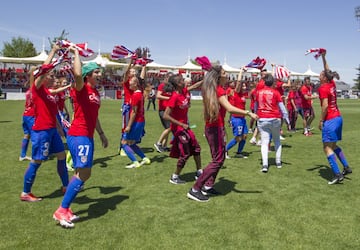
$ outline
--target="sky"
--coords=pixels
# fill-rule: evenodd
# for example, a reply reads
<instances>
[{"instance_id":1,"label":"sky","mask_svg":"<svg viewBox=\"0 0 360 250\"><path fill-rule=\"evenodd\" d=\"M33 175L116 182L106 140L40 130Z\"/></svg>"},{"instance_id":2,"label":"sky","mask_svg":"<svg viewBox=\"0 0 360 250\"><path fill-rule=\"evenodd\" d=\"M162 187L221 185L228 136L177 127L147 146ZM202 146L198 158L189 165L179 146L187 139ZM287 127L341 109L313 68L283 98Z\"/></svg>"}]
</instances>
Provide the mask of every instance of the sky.
<instances>
[{"instance_id":1,"label":"sky","mask_svg":"<svg viewBox=\"0 0 360 250\"><path fill-rule=\"evenodd\" d=\"M67 38L74 43L88 42L89 48L102 53L110 53L115 45L123 45L131 49L139 47L149 47L152 59L157 63L171 65L184 65L189 57L206 56L212 61L225 62L232 67L239 68L258 56L267 60L266 68L271 69L270 63L286 66L291 71L302 73L310 69L318 74L323 68L321 59L316 60L312 54L305 56L305 51L311 48L324 48L328 51L326 56L330 69L338 72L342 81L352 85L359 72L355 69L360 66L360 21L355 16L355 10L360 4L359 0L347 0L339 1L317 0L288 1L272 0L245 1L239 0L167 0L91 1L87 2L74 0L50 1L38 0L33 3L27 1L14 0L2 2L0 20L0 50L2 50L5 42L11 42L12 37L21 37L31 41L40 54L44 44L47 51L51 48L47 39L59 36L64 29L68 34Z\"/></svg>"}]
</instances>

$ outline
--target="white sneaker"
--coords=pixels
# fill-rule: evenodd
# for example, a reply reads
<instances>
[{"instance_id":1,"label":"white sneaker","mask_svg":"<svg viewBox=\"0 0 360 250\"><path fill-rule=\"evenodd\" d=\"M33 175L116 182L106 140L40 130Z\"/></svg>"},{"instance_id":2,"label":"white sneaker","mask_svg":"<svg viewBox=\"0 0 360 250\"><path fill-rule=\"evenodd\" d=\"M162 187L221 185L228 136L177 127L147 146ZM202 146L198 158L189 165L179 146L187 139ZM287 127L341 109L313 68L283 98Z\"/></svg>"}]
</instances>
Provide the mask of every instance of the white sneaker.
<instances>
[{"instance_id":1,"label":"white sneaker","mask_svg":"<svg viewBox=\"0 0 360 250\"><path fill-rule=\"evenodd\" d=\"M235 158L241 158L246 159L249 158L241 153L236 153Z\"/></svg>"},{"instance_id":2,"label":"white sneaker","mask_svg":"<svg viewBox=\"0 0 360 250\"><path fill-rule=\"evenodd\" d=\"M130 169L134 168L138 168L142 166L141 165L138 161L135 161L131 164L126 166L125 168Z\"/></svg>"},{"instance_id":3,"label":"white sneaker","mask_svg":"<svg viewBox=\"0 0 360 250\"><path fill-rule=\"evenodd\" d=\"M31 161L32 160L31 157L28 156L22 157L20 155L19 160L20 161L28 160Z\"/></svg>"},{"instance_id":4,"label":"white sneaker","mask_svg":"<svg viewBox=\"0 0 360 250\"><path fill-rule=\"evenodd\" d=\"M256 144L257 146L261 146L261 140L258 140Z\"/></svg>"},{"instance_id":5,"label":"white sneaker","mask_svg":"<svg viewBox=\"0 0 360 250\"><path fill-rule=\"evenodd\" d=\"M280 136L280 140L285 140L285 139L281 134Z\"/></svg>"},{"instance_id":6,"label":"white sneaker","mask_svg":"<svg viewBox=\"0 0 360 250\"><path fill-rule=\"evenodd\" d=\"M231 159L231 158L226 151L225 156L226 159Z\"/></svg>"}]
</instances>

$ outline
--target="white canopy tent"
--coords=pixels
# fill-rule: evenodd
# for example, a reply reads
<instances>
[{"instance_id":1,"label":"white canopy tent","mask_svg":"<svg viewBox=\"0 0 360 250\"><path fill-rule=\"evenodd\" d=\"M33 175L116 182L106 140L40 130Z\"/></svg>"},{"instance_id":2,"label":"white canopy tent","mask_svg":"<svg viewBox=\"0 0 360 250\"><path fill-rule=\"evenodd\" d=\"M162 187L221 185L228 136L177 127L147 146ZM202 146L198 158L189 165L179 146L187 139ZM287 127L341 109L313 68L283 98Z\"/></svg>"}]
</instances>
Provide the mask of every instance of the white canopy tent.
<instances>
[{"instance_id":1,"label":"white canopy tent","mask_svg":"<svg viewBox=\"0 0 360 250\"><path fill-rule=\"evenodd\" d=\"M310 65L308 66L308 70L301 75L313 77L319 77L320 74L316 73L311 70Z\"/></svg>"},{"instance_id":2,"label":"white canopy tent","mask_svg":"<svg viewBox=\"0 0 360 250\"><path fill-rule=\"evenodd\" d=\"M233 73L239 73L240 71L240 69L232 67L225 62L224 62L222 66L222 67L226 72Z\"/></svg>"},{"instance_id":3,"label":"white canopy tent","mask_svg":"<svg viewBox=\"0 0 360 250\"><path fill-rule=\"evenodd\" d=\"M48 56L44 49L39 55L32 57L19 58L11 57L0 57L0 62L4 63L8 63L25 64L41 64L46 60Z\"/></svg>"},{"instance_id":4,"label":"white canopy tent","mask_svg":"<svg viewBox=\"0 0 360 250\"><path fill-rule=\"evenodd\" d=\"M160 64L153 61L153 62L147 64L146 67L146 68L151 69L176 69L176 67L174 66Z\"/></svg>"},{"instance_id":5,"label":"white canopy tent","mask_svg":"<svg viewBox=\"0 0 360 250\"><path fill-rule=\"evenodd\" d=\"M180 69L192 71L200 71L202 70L201 66L195 64L191 62L190 58L188 58L188 61L183 65L179 66L175 66L176 69Z\"/></svg>"},{"instance_id":6,"label":"white canopy tent","mask_svg":"<svg viewBox=\"0 0 360 250\"><path fill-rule=\"evenodd\" d=\"M124 63L120 63L111 61L107 58L102 56L99 52L97 56L97 57L91 60L85 61L82 62L85 64L86 64L90 62L95 62L103 67L116 67L118 68L125 67L129 64Z\"/></svg>"}]
</instances>

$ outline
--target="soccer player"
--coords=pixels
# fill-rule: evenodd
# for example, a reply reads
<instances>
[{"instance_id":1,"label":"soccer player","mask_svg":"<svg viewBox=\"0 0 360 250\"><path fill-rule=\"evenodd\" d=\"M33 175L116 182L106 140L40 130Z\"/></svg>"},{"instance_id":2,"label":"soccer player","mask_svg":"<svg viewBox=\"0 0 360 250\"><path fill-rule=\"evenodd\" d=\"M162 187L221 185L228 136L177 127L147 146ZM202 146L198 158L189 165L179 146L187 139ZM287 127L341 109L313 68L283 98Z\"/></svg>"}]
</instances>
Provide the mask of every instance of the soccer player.
<instances>
[{"instance_id":1,"label":"soccer player","mask_svg":"<svg viewBox=\"0 0 360 250\"><path fill-rule=\"evenodd\" d=\"M30 140L32 129L34 123L35 117L35 108L32 100L31 87L30 85L30 88L26 91L25 96L25 108L23 113L22 122L22 126L24 134L21 145L21 150L19 158L19 161L30 160L31 160L31 157L27 156L27 151ZM33 74L33 70L31 70L30 73L30 78L32 77L31 75Z\"/></svg>"},{"instance_id":2,"label":"soccer player","mask_svg":"<svg viewBox=\"0 0 360 250\"><path fill-rule=\"evenodd\" d=\"M164 115L164 119L171 121L171 131L174 136L170 153L170 157L179 159L178 160L176 168L169 181L173 184L185 184L186 182L179 177L180 174L190 156L193 156L196 166L196 173L195 178L198 178L202 174L201 165L200 146L193 132L189 127L188 114L188 110L190 106L190 90L197 88L199 84L194 84L193 86L185 87L185 83L181 75L174 75L170 77L168 82L165 86L164 90L173 93L167 104Z\"/></svg>"},{"instance_id":3,"label":"soccer player","mask_svg":"<svg viewBox=\"0 0 360 250\"><path fill-rule=\"evenodd\" d=\"M144 129L145 125L144 106L144 99L139 80L135 75L129 80L129 87L132 92L129 103L130 107L130 116L127 125L124 130L122 142L122 147L128 157L132 162L132 164L126 166L127 169L140 167L145 164L148 165L152 162L147 158L143 152L137 144L141 142L141 138L145 135ZM135 154L141 157L141 162L137 161Z\"/></svg>"},{"instance_id":4,"label":"soccer player","mask_svg":"<svg viewBox=\"0 0 360 250\"><path fill-rule=\"evenodd\" d=\"M130 89L130 80L132 77L136 77L137 72L136 71L134 63L136 59L132 58L129 63L123 79L122 85L124 93L124 98L121 110L122 112L122 126L120 142L119 149L119 154L122 156L126 156L125 152L123 152L122 146L122 142L124 130L127 126L130 118L130 114L131 108L130 103L130 99L133 92L134 91ZM141 84L143 83L143 79L145 78L146 70L145 72L146 66L143 66L140 74ZM143 89L141 86L141 91L143 91Z\"/></svg>"},{"instance_id":5,"label":"soccer player","mask_svg":"<svg viewBox=\"0 0 360 250\"><path fill-rule=\"evenodd\" d=\"M274 87L274 79L272 75L269 74L264 77L264 87L257 92L256 96L256 100L257 114L259 118L258 123L258 128L260 132L261 138L261 145L262 167L261 171L264 173L267 173L269 168L268 159L268 155L270 139L274 140L275 150L275 161L277 168L282 168L281 158L282 148L280 140L281 119L283 118L289 125L288 114L280 94Z\"/></svg>"},{"instance_id":6,"label":"soccer player","mask_svg":"<svg viewBox=\"0 0 360 250\"><path fill-rule=\"evenodd\" d=\"M163 118L164 113L167 105L167 102L170 98L172 94L173 93L164 91L164 87L165 85L173 74L172 72L168 72L165 77L164 81L158 86L158 91L157 89L156 97L158 100L158 112L161 123L164 129L161 134L158 140L154 145L155 149L160 153L164 151L166 151L167 148L168 138L171 131L170 125L170 121Z\"/></svg>"},{"instance_id":7,"label":"soccer player","mask_svg":"<svg viewBox=\"0 0 360 250\"><path fill-rule=\"evenodd\" d=\"M225 91L223 87L227 80L226 72L222 68L220 65L210 67L212 68L205 74L202 86L202 94L204 107L205 129L205 135L211 150L212 160L206 167L196 182L187 194L187 197L196 201L203 202L207 202L210 198L206 195L216 195L220 193L213 188L217 175L225 159L225 134L224 119L226 112L248 115L257 120L257 115L249 111L239 109L233 106L228 102Z\"/></svg>"},{"instance_id":8,"label":"soccer player","mask_svg":"<svg viewBox=\"0 0 360 250\"><path fill-rule=\"evenodd\" d=\"M248 132L248 129L246 121L245 116L241 114L230 114L230 121L234 138L230 140L226 147L226 157L229 158L231 157L228 155L229 150L238 144L237 152L235 157L240 158L249 158L242 154L245 145ZM227 91L228 100L230 104L240 109L245 110L246 108L246 98L248 98L247 86L245 82L242 82L242 73L245 67L242 67L239 74L235 85L234 83L231 83Z\"/></svg>"},{"instance_id":9,"label":"soccer player","mask_svg":"<svg viewBox=\"0 0 360 250\"><path fill-rule=\"evenodd\" d=\"M304 82L300 89L301 96L302 100L302 109L303 115L302 113L304 134L306 136L311 136L312 134L310 130L311 130L311 124L315 117L315 114L312 105L312 99L316 99L318 96L312 94L312 88L310 80L310 77L305 77Z\"/></svg>"},{"instance_id":10,"label":"soccer player","mask_svg":"<svg viewBox=\"0 0 360 250\"><path fill-rule=\"evenodd\" d=\"M352 173L352 169L350 168L341 148L336 143L342 139L342 128L343 120L337 104L336 89L336 85L333 79L334 77L339 79L338 73L330 70L325 57L326 52L322 53L322 57L324 68L319 77L321 85L318 90L321 107L321 117L319 123L319 129L322 130L322 135L323 149L328 161L334 175L334 178L327 183L331 185L338 183L344 179L344 175ZM340 172L336 159L336 155L344 167L342 172Z\"/></svg>"},{"instance_id":11,"label":"soccer player","mask_svg":"<svg viewBox=\"0 0 360 250\"><path fill-rule=\"evenodd\" d=\"M95 86L101 81L101 71L99 66L95 63L91 62L81 67L79 52L75 47L71 47L71 50L74 54L74 61L73 70L75 79L75 83L71 90L71 95L74 105L74 118L68 132L67 141L69 149L71 153L75 170L74 175L69 183L60 206L53 214L53 218L57 221L64 227L74 227L74 223L79 217L72 212L70 205L91 175L91 169L93 164L94 146L94 131L96 130L100 137L103 147L108 147L108 141L101 126L98 116L100 105L100 95Z\"/></svg>"},{"instance_id":12,"label":"soccer player","mask_svg":"<svg viewBox=\"0 0 360 250\"><path fill-rule=\"evenodd\" d=\"M66 167L65 158L64 146L60 136L57 130L57 121L56 116L58 112L57 107L56 99L49 91L48 87L53 85L54 79L54 72L50 71L35 78L30 77L30 81L32 98L35 108L35 121L32 130L31 138L32 146L32 159L24 175L24 182L23 191L20 196L20 201L35 202L43 199L32 194L31 189L35 180L36 174L43 161L48 159L49 155L55 154L57 158L57 171L62 183L62 190L64 191L68 184L68 172ZM42 67L47 67L51 62L56 52L60 49L58 45L54 45Z\"/></svg>"}]
</instances>

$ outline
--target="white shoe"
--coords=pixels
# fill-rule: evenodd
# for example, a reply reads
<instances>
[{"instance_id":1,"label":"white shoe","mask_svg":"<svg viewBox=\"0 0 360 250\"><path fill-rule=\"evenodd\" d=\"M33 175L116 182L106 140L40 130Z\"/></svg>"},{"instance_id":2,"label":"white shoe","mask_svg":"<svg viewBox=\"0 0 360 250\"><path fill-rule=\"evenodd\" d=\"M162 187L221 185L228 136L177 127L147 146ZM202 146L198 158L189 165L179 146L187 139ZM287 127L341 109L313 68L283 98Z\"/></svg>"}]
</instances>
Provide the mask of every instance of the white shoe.
<instances>
[{"instance_id":1,"label":"white shoe","mask_svg":"<svg viewBox=\"0 0 360 250\"><path fill-rule=\"evenodd\" d=\"M285 139L281 134L280 136L280 140L285 140Z\"/></svg>"},{"instance_id":2,"label":"white shoe","mask_svg":"<svg viewBox=\"0 0 360 250\"><path fill-rule=\"evenodd\" d=\"M257 146L261 146L261 140L258 140L256 144Z\"/></svg>"},{"instance_id":3,"label":"white shoe","mask_svg":"<svg viewBox=\"0 0 360 250\"><path fill-rule=\"evenodd\" d=\"M226 151L225 158L227 159L231 159L231 158Z\"/></svg>"},{"instance_id":4,"label":"white shoe","mask_svg":"<svg viewBox=\"0 0 360 250\"><path fill-rule=\"evenodd\" d=\"M32 160L31 157L28 156L22 157L20 155L19 160L20 161L28 160L31 161Z\"/></svg>"},{"instance_id":5,"label":"white shoe","mask_svg":"<svg viewBox=\"0 0 360 250\"><path fill-rule=\"evenodd\" d=\"M141 165L138 161L135 161L129 165L125 166L125 168L130 169L134 168L138 168L142 166Z\"/></svg>"}]
</instances>

